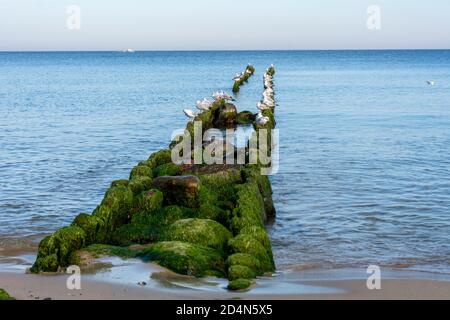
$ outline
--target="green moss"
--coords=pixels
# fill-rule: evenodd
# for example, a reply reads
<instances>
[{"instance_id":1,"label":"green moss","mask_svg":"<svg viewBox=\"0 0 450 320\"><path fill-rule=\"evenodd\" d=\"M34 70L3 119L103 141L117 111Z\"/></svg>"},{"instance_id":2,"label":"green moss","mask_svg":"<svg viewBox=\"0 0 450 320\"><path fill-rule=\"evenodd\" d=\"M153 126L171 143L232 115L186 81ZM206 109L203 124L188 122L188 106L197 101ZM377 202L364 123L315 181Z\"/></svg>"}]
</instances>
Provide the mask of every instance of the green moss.
<instances>
[{"instance_id":1,"label":"green moss","mask_svg":"<svg viewBox=\"0 0 450 320\"><path fill-rule=\"evenodd\" d=\"M232 234L222 225L216 221L204 219L186 219L177 221L164 230L161 236L161 241L176 241L187 242L212 248L218 250L225 251L228 241L228 240L232 238Z\"/></svg>"},{"instance_id":2,"label":"green moss","mask_svg":"<svg viewBox=\"0 0 450 320\"><path fill-rule=\"evenodd\" d=\"M199 208L199 201L198 197L200 186L200 180L195 176L165 176L154 179L152 184L153 188L161 190L164 194L164 201L165 205L177 205L185 207L194 208Z\"/></svg>"},{"instance_id":3,"label":"green moss","mask_svg":"<svg viewBox=\"0 0 450 320\"><path fill-rule=\"evenodd\" d=\"M147 177L151 178L153 177L153 173L152 168L151 168L148 166L137 165L139 166L134 167L131 172L130 175L130 180L132 180L138 177Z\"/></svg>"},{"instance_id":4,"label":"green moss","mask_svg":"<svg viewBox=\"0 0 450 320\"><path fill-rule=\"evenodd\" d=\"M134 195L138 195L142 192L151 189L152 181L153 180L149 177L139 176L130 181L128 186L133 193Z\"/></svg>"},{"instance_id":5,"label":"green moss","mask_svg":"<svg viewBox=\"0 0 450 320\"><path fill-rule=\"evenodd\" d=\"M187 210L178 206L167 206L151 212L141 212L134 215L130 224L143 225L159 229L166 227L181 219L190 218L193 211Z\"/></svg>"},{"instance_id":6,"label":"green moss","mask_svg":"<svg viewBox=\"0 0 450 320\"><path fill-rule=\"evenodd\" d=\"M15 298L11 297L4 289L0 288L0 300L15 300Z\"/></svg>"},{"instance_id":7,"label":"green moss","mask_svg":"<svg viewBox=\"0 0 450 320\"><path fill-rule=\"evenodd\" d=\"M255 120L256 119L255 115L251 112L247 111L242 111L244 112L240 112L237 117L237 123L241 125L243 125L252 124Z\"/></svg>"},{"instance_id":8,"label":"green moss","mask_svg":"<svg viewBox=\"0 0 450 320\"><path fill-rule=\"evenodd\" d=\"M224 275L224 262L220 253L214 249L184 242L173 241L171 242L161 242L157 243L150 248L144 250L140 255L145 261L153 261L177 273L191 276L200 277L213 273Z\"/></svg>"},{"instance_id":9,"label":"green moss","mask_svg":"<svg viewBox=\"0 0 450 320\"><path fill-rule=\"evenodd\" d=\"M74 220L72 224L81 228L85 231L86 235L86 239L85 244L87 245L101 241L105 239L105 235L100 234L100 232L104 226L104 222L101 218L86 213L82 213L77 216Z\"/></svg>"},{"instance_id":10,"label":"green moss","mask_svg":"<svg viewBox=\"0 0 450 320\"><path fill-rule=\"evenodd\" d=\"M163 195L161 191L154 189L148 191L144 191L134 198L134 208L132 208L136 211L144 211L148 212L161 208L163 203Z\"/></svg>"},{"instance_id":11,"label":"green moss","mask_svg":"<svg viewBox=\"0 0 450 320\"><path fill-rule=\"evenodd\" d=\"M248 267L246 266L238 265L234 265L228 268L228 279L231 281L239 279L255 279L256 275L254 271Z\"/></svg>"},{"instance_id":12,"label":"green moss","mask_svg":"<svg viewBox=\"0 0 450 320\"><path fill-rule=\"evenodd\" d=\"M271 242L267 232L264 228L256 226L251 226L253 227L247 227L241 230L241 234L247 234L258 240L266 250L268 256L272 263L273 266L274 264Z\"/></svg>"},{"instance_id":13,"label":"green moss","mask_svg":"<svg viewBox=\"0 0 450 320\"><path fill-rule=\"evenodd\" d=\"M248 234L241 234L234 238L229 241L229 247L232 253L244 253L252 255L260 261L262 269L266 272L274 271L275 267L273 261L269 256L266 250L262 244L258 240L252 236Z\"/></svg>"},{"instance_id":14,"label":"green moss","mask_svg":"<svg viewBox=\"0 0 450 320\"><path fill-rule=\"evenodd\" d=\"M257 183L264 202L264 206L267 217L275 217L276 212L273 201L272 195L273 193L270 181L268 176L261 175L261 167L257 165L247 165L243 171L244 179L247 181L253 181Z\"/></svg>"},{"instance_id":15,"label":"green moss","mask_svg":"<svg viewBox=\"0 0 450 320\"><path fill-rule=\"evenodd\" d=\"M232 291L243 291L249 288L253 285L254 281L253 280L245 279L235 279L237 280L230 281L228 285L228 289Z\"/></svg>"},{"instance_id":16,"label":"green moss","mask_svg":"<svg viewBox=\"0 0 450 320\"><path fill-rule=\"evenodd\" d=\"M231 227L234 234L239 234L242 229L246 227L257 226L263 227L266 217L264 205L264 201L259 191L258 183L254 182L249 182L237 186L237 202L236 207L233 212L233 217L231 220Z\"/></svg>"},{"instance_id":17,"label":"green moss","mask_svg":"<svg viewBox=\"0 0 450 320\"><path fill-rule=\"evenodd\" d=\"M116 180L111 183L111 187L118 187L122 186L123 187L127 187L129 183L129 181L127 180Z\"/></svg>"},{"instance_id":18,"label":"green moss","mask_svg":"<svg viewBox=\"0 0 450 320\"><path fill-rule=\"evenodd\" d=\"M255 257L252 255L245 253L236 253L234 254L229 256L226 261L226 265L229 267L238 265L243 266L245 266L249 268L257 275L262 275L264 274L264 270L261 265L260 261Z\"/></svg>"},{"instance_id":19,"label":"green moss","mask_svg":"<svg viewBox=\"0 0 450 320\"><path fill-rule=\"evenodd\" d=\"M164 149L152 154L149 158L147 162L148 168L149 166L152 170L153 169L164 164L172 162L171 155L171 150L169 149Z\"/></svg>"},{"instance_id":20,"label":"green moss","mask_svg":"<svg viewBox=\"0 0 450 320\"><path fill-rule=\"evenodd\" d=\"M83 250L93 254L96 256L115 256L120 257L125 259L132 258L137 257L135 256L139 255L140 251L127 248L108 245L98 244L94 244L83 249Z\"/></svg>"},{"instance_id":21,"label":"green moss","mask_svg":"<svg viewBox=\"0 0 450 320\"><path fill-rule=\"evenodd\" d=\"M225 200L230 201L234 201L236 197L235 185L243 182L241 170L233 168L229 168L231 169L220 171L215 173L209 174L203 174L199 175L202 187L205 187L200 196L200 202L205 203L215 201L221 201Z\"/></svg>"},{"instance_id":22,"label":"green moss","mask_svg":"<svg viewBox=\"0 0 450 320\"><path fill-rule=\"evenodd\" d=\"M109 237L116 229L125 224L130 220L131 214L133 207L133 193L129 187L117 186L119 187L113 187L108 190L100 206L99 206L94 210L93 215L103 220L103 224L99 231L100 234L104 235L104 239L96 240L102 243L108 242Z\"/></svg>"},{"instance_id":23,"label":"green moss","mask_svg":"<svg viewBox=\"0 0 450 320\"><path fill-rule=\"evenodd\" d=\"M181 174L181 167L173 163L168 163L161 165L153 169L153 173L154 177L167 176L176 176Z\"/></svg>"},{"instance_id":24,"label":"green moss","mask_svg":"<svg viewBox=\"0 0 450 320\"><path fill-rule=\"evenodd\" d=\"M159 228L152 225L136 224L129 223L123 226L118 229L112 234L110 242L111 244L119 246L128 246L134 244L145 244L159 240L159 235L160 231Z\"/></svg>"},{"instance_id":25,"label":"green moss","mask_svg":"<svg viewBox=\"0 0 450 320\"><path fill-rule=\"evenodd\" d=\"M45 238L41 241L39 245L37 258L34 264L30 270L34 273L43 272L56 272L59 267L67 267L71 254L85 245L86 234L84 230L77 226L71 226L60 229L52 235Z\"/></svg>"}]
</instances>

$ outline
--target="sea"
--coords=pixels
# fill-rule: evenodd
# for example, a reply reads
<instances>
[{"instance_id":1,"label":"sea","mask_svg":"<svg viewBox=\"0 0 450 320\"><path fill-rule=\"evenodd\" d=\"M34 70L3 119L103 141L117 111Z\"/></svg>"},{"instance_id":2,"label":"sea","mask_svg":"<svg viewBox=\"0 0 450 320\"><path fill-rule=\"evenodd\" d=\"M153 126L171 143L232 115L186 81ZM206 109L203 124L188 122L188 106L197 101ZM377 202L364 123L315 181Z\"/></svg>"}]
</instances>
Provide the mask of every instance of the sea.
<instances>
[{"instance_id":1,"label":"sea","mask_svg":"<svg viewBox=\"0 0 450 320\"><path fill-rule=\"evenodd\" d=\"M280 155L279 171L271 177L277 216L268 226L278 270L334 270L350 268L363 269L371 265L389 268L450 274L450 50L394 50L388 51L277 51L119 52L0 52L0 258L34 251L43 237L68 224L81 212L92 212L113 180L127 178L132 167L152 153L168 145L173 131L184 128L188 120L182 109L195 109L195 102L219 90L231 91L233 77L250 63L256 67L255 74L236 96L237 109L257 112L256 103L261 99L264 72L271 63L275 65L276 114Z\"/></svg>"}]
</instances>

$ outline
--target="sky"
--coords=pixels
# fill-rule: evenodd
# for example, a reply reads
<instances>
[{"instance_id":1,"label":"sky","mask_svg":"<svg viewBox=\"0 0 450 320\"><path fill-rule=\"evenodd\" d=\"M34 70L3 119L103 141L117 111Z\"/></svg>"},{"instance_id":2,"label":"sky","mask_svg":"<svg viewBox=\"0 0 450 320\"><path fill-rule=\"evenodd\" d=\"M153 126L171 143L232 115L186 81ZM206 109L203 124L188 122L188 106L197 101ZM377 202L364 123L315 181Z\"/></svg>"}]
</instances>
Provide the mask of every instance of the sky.
<instances>
[{"instance_id":1,"label":"sky","mask_svg":"<svg viewBox=\"0 0 450 320\"><path fill-rule=\"evenodd\" d=\"M450 0L319 0L132 0L0 0L0 51L59 51L82 50L120 50L130 48L137 50L272 50L345 49L450 49ZM367 13L368 8L375 4L380 11ZM67 11L72 4L80 10L78 15L72 11Z\"/></svg>"}]
</instances>

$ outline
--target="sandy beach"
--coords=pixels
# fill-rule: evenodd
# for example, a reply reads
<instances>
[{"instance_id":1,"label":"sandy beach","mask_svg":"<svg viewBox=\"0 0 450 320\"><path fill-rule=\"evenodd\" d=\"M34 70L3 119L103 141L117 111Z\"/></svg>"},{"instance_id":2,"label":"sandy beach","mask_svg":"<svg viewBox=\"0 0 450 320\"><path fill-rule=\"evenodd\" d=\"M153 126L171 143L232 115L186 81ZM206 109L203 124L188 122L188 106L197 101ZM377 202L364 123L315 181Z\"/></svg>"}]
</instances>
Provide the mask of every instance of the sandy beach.
<instances>
[{"instance_id":1,"label":"sandy beach","mask_svg":"<svg viewBox=\"0 0 450 320\"><path fill-rule=\"evenodd\" d=\"M273 294L242 293L218 292L205 292L186 289L179 291L140 287L136 285L115 284L90 280L83 281L81 290L71 291L65 288L66 276L41 276L12 273L0 273L0 283L11 295L20 300L41 300L45 299L60 300L148 300L181 300L232 299L271 300L284 299L293 300L332 299L347 300L370 299L376 300L381 299L448 299L450 295L450 282L443 281L406 279L390 280L384 280L382 290L371 291L366 288L364 280L354 280L320 281L304 282L303 285L312 286L319 289L334 289L342 292L336 293L312 293L296 294L292 293L286 294L281 293Z\"/></svg>"},{"instance_id":2,"label":"sandy beach","mask_svg":"<svg viewBox=\"0 0 450 320\"><path fill-rule=\"evenodd\" d=\"M367 290L365 270L328 270L282 271L271 277L258 278L257 285L247 292L231 292L226 289L227 283L225 279L209 278L200 280L174 274L155 264L142 262L134 259L124 260L117 258L103 258L98 261L108 266L92 272L82 272L80 290L68 290L66 284L69 274L45 275L27 274L26 270L33 258L32 254L9 258L9 263L0 263L0 286L17 299L22 300L111 300L208 300L212 299L225 300L231 299L254 300L275 300L279 299L296 300L331 299L348 300L371 299L375 300L384 299L450 299L450 282L447 275L411 271L399 269L384 269L380 290Z\"/></svg>"}]
</instances>

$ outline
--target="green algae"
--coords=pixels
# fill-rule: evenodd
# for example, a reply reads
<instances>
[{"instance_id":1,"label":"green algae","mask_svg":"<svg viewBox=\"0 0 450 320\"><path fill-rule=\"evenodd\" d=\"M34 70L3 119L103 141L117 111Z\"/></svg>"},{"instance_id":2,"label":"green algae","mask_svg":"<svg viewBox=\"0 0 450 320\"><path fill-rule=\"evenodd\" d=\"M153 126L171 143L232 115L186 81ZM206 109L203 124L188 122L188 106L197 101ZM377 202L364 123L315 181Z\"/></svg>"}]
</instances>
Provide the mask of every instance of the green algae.
<instances>
[{"instance_id":1,"label":"green algae","mask_svg":"<svg viewBox=\"0 0 450 320\"><path fill-rule=\"evenodd\" d=\"M265 247L254 237L248 234L240 234L229 241L228 245L232 253L244 253L252 255L260 261L262 269L266 272L271 272L275 270L275 265L273 259L269 255Z\"/></svg>"},{"instance_id":2,"label":"green algae","mask_svg":"<svg viewBox=\"0 0 450 320\"><path fill-rule=\"evenodd\" d=\"M151 248L145 249L138 255L145 261L152 261L177 273L197 277L201 277L213 274L223 276L225 273L225 264L222 256L220 252L211 248L184 242L174 241L169 242L159 242L153 245Z\"/></svg>"},{"instance_id":3,"label":"green algae","mask_svg":"<svg viewBox=\"0 0 450 320\"><path fill-rule=\"evenodd\" d=\"M236 266L245 266L249 268L257 275L262 275L264 274L264 270L261 265L261 262L254 256L250 254L244 253L236 253L231 255L227 257L226 263L227 267Z\"/></svg>"},{"instance_id":4,"label":"green algae","mask_svg":"<svg viewBox=\"0 0 450 320\"><path fill-rule=\"evenodd\" d=\"M57 231L52 235L45 238L40 242L36 261L35 262L30 270L34 273L43 272L56 272L60 266L64 267L68 266L72 253L84 247L85 245L86 234L84 230L77 226L68 226L70 227L65 227Z\"/></svg>"},{"instance_id":5,"label":"green algae","mask_svg":"<svg viewBox=\"0 0 450 320\"><path fill-rule=\"evenodd\" d=\"M0 288L0 300L4 300L2 301L9 300L15 300L15 298L14 298L7 293L4 289Z\"/></svg>"},{"instance_id":6,"label":"green algae","mask_svg":"<svg viewBox=\"0 0 450 320\"><path fill-rule=\"evenodd\" d=\"M231 281L239 279L255 279L256 277L256 273L250 268L246 266L238 265L233 265L228 268L228 279Z\"/></svg>"},{"instance_id":7,"label":"green algae","mask_svg":"<svg viewBox=\"0 0 450 320\"><path fill-rule=\"evenodd\" d=\"M228 242L232 237L231 232L218 222L206 219L186 219L182 220L178 220L163 231L160 240L163 241L178 241L191 243L208 247L221 251L225 251L227 247Z\"/></svg>"},{"instance_id":8,"label":"green algae","mask_svg":"<svg viewBox=\"0 0 450 320\"><path fill-rule=\"evenodd\" d=\"M175 176L180 175L182 171L180 166L173 163L169 163L158 166L154 169L153 170L153 177L170 176Z\"/></svg>"},{"instance_id":9,"label":"green algae","mask_svg":"<svg viewBox=\"0 0 450 320\"><path fill-rule=\"evenodd\" d=\"M248 289L253 285L254 281L249 279L237 279L229 282L228 287L229 290L234 291L244 291Z\"/></svg>"}]
</instances>

